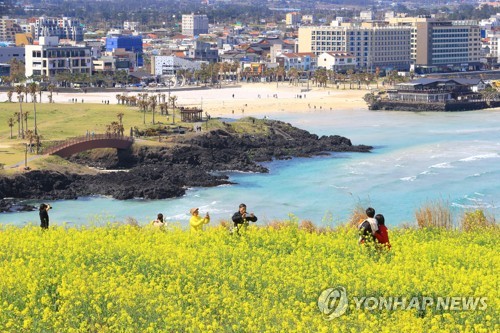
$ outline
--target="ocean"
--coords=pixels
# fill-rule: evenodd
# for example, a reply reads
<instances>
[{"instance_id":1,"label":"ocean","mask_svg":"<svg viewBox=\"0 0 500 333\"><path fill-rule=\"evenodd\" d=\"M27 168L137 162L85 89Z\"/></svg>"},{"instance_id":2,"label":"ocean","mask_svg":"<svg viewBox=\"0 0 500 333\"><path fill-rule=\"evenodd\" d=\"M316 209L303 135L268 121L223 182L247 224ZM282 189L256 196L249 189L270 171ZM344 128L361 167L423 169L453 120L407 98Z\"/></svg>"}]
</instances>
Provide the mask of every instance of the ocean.
<instances>
[{"instance_id":1,"label":"ocean","mask_svg":"<svg viewBox=\"0 0 500 333\"><path fill-rule=\"evenodd\" d=\"M144 200L140 199L123 201L100 197L89 197L76 200L50 202L54 209L50 211L51 225L99 225L117 221L136 220L142 225L154 219L157 213L162 212L171 221L187 227L190 207L199 207L201 215L209 211L213 223L230 219L241 202L260 219L256 224L264 224L276 220L309 220L318 225L335 225L345 222L354 208L360 205L364 207L371 206L384 215L388 226L415 224L415 211L426 203L437 202L449 204L456 219L466 210L481 208L496 216L500 211L500 110L489 110L449 113L376 111L361 110L322 110L299 113L276 112L267 114L268 118L281 120L319 135L340 135L348 137L354 143L374 146L372 153L333 153L326 156L273 161L264 164L270 169L269 174L229 173L230 180L238 184L209 188L191 188L183 198L160 200ZM39 224L38 212L0 213L0 223L16 225Z\"/></svg>"}]
</instances>

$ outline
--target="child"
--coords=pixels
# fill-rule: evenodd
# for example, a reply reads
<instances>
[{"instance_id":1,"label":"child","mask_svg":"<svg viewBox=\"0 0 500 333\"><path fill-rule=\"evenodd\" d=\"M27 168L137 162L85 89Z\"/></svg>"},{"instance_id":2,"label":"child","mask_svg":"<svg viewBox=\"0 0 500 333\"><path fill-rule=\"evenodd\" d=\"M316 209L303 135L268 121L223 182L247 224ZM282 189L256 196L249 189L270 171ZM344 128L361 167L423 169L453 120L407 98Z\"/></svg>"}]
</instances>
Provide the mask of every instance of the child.
<instances>
[{"instance_id":1,"label":"child","mask_svg":"<svg viewBox=\"0 0 500 333\"><path fill-rule=\"evenodd\" d=\"M383 215L378 213L375 217L376 220L378 225L378 229L375 233L374 235L378 242L378 243L382 245L382 248L385 247L390 250L391 246L389 240L388 234L388 230L385 225L385 219Z\"/></svg>"}]
</instances>

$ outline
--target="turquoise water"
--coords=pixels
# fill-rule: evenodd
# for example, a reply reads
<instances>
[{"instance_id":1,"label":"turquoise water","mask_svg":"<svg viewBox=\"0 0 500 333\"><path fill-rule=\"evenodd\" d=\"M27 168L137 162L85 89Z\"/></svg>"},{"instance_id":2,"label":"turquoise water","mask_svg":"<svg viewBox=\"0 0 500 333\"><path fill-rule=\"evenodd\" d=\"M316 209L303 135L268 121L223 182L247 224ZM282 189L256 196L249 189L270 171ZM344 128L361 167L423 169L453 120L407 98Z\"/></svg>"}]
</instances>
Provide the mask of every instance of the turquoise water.
<instances>
[{"instance_id":1,"label":"turquoise water","mask_svg":"<svg viewBox=\"0 0 500 333\"><path fill-rule=\"evenodd\" d=\"M214 220L229 219L240 203L244 202L259 218L259 223L288 218L291 213L300 220L307 219L319 224L334 224L344 221L356 204L373 206L379 212L384 214L389 225L395 225L407 222L413 223L415 210L429 200L443 200L449 202L457 216L465 209L481 207L497 215L500 211L500 121L500 110L448 113L375 112L364 110L351 111L319 111L290 114L283 112L266 115L271 118L282 120L320 135L338 134L350 138L354 144L366 144L376 147L371 154L339 153L309 159L303 158L266 163L270 170L269 174L230 173L230 178L239 185L190 189L183 198L153 201L141 200L120 201L106 198L84 198L77 200L52 202L54 209L50 212L51 224L100 224L133 218L143 224L153 219L160 211L171 221L179 221L186 226L190 207L199 207L202 214L208 210ZM39 224L36 212L0 214L0 222L21 225L29 223Z\"/></svg>"}]
</instances>

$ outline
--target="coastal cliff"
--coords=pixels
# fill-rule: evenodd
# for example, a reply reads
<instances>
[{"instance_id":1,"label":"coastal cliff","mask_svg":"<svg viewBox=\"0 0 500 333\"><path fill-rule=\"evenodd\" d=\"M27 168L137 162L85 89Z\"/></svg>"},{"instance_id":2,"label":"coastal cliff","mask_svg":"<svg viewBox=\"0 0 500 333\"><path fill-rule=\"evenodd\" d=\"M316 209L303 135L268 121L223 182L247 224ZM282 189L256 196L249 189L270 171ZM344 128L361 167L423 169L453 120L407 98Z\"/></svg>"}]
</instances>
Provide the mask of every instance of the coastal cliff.
<instances>
[{"instance_id":1,"label":"coastal cliff","mask_svg":"<svg viewBox=\"0 0 500 333\"><path fill-rule=\"evenodd\" d=\"M118 154L113 158L91 159L88 154L81 154L70 157L71 162L106 169L120 169L120 171L104 172L94 175L63 173L46 170L36 170L12 177L0 177L0 198L51 200L58 199L74 199L78 197L94 195L104 195L119 199L143 198L148 199L161 199L183 196L189 187L208 187L231 183L224 171L256 172L269 172L259 162L296 157L309 157L332 152L369 152L373 147L363 145L353 146L349 139L339 136L318 136L279 121L267 121L266 133L237 133L231 130L231 126L206 133L189 137L178 136L175 146L155 147L143 146L124 154ZM9 209L9 204L4 201L0 206L0 211Z\"/></svg>"}]
</instances>

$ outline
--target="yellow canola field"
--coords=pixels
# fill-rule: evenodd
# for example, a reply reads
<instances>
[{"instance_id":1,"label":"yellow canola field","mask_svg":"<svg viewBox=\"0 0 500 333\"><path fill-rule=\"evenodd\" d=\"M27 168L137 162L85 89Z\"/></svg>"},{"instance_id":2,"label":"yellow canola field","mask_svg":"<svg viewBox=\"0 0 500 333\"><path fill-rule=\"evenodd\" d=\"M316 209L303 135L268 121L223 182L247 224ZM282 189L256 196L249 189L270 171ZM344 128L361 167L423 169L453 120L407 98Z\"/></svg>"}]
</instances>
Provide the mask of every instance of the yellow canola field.
<instances>
[{"instance_id":1,"label":"yellow canola field","mask_svg":"<svg viewBox=\"0 0 500 333\"><path fill-rule=\"evenodd\" d=\"M55 227L43 233L38 227L0 227L0 332L385 332L499 332L498 293L499 282L498 229L467 233L456 231L400 229L390 232L392 249L388 254L357 246L356 231L343 229L321 234L305 232L292 225L279 230L264 227L250 228L242 237L232 236L223 228L212 228L202 233L194 234L180 230L163 231L129 226L115 226L88 228ZM373 306L380 298L404 298L473 297L480 299L477 309L465 308L457 302L455 309L406 305L391 309ZM324 290L341 286L347 291L348 307L345 313L333 319L318 308L318 299ZM360 297L371 297L371 303L360 303Z\"/></svg>"}]
</instances>

